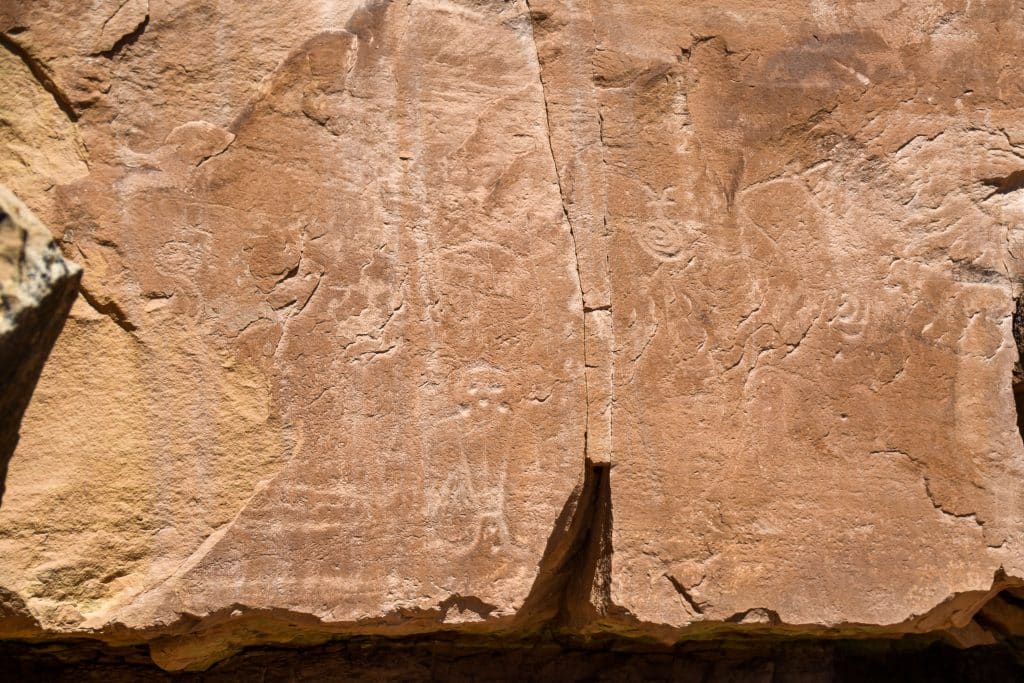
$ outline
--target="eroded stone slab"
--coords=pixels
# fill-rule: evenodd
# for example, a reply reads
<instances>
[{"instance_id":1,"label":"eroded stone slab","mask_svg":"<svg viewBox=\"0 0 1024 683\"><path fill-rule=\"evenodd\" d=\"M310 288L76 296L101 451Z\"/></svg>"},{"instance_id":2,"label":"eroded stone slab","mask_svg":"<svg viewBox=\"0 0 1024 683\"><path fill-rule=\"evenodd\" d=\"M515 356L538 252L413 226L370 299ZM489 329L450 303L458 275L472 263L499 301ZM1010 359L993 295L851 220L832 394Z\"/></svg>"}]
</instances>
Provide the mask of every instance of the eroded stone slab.
<instances>
[{"instance_id":1,"label":"eroded stone slab","mask_svg":"<svg viewBox=\"0 0 1024 683\"><path fill-rule=\"evenodd\" d=\"M21 422L45 362L63 325L76 294L81 271L77 265L64 259L48 231L22 202L5 187L0 186L0 503L3 497L8 464L18 444Z\"/></svg>"},{"instance_id":2,"label":"eroded stone slab","mask_svg":"<svg viewBox=\"0 0 1024 683\"><path fill-rule=\"evenodd\" d=\"M1006 625L1020 567L1022 452L1012 391L1024 197L1024 99L1013 68L1024 44L1022 9L1011 2L842 3L475 1L471 2L128 3L34 3L0 9L6 59L26 94L13 100L0 133L21 145L18 186L87 269L82 294L30 410L0 521L0 585L17 599L19 617L61 634L96 629L117 642L154 639L153 654L167 668L200 667L242 644L362 632L533 627L548 619L577 633L604 629L676 639L703 629L942 631L963 647L997 637L973 617L984 608ZM50 140L33 121L33 107L54 121Z\"/></svg>"},{"instance_id":3,"label":"eroded stone slab","mask_svg":"<svg viewBox=\"0 0 1024 683\"><path fill-rule=\"evenodd\" d=\"M545 108L530 23L516 7L375 4L350 8L344 21L312 28L266 71L252 67L259 84L223 117L224 100L200 112L171 106L126 137L107 121L125 108L146 120L127 72L160 73L198 42L171 16L150 15L145 34L115 62L110 92L83 114L80 126L94 153L89 176L57 187L54 210L82 218L68 241L87 264L86 305L78 308L32 414L22 469L11 472L16 494L4 510L2 584L23 592L46 626L99 628L114 621L143 630L186 613L204 615L228 607L283 609L330 622L400 624L419 614L439 623L502 622L517 614L531 591L556 520L582 478L585 408L579 280L546 132ZM57 441L48 436L49 412L75 402L70 428ZM19 539L27 527L51 533L43 548ZM48 492L58 492L67 510L54 513ZM46 487L25 484L46 469Z\"/></svg>"},{"instance_id":4,"label":"eroded stone slab","mask_svg":"<svg viewBox=\"0 0 1024 683\"><path fill-rule=\"evenodd\" d=\"M585 190L574 189L585 262L606 264L593 307L608 308L610 324L588 327L587 348L614 348L610 379L590 395L611 395L613 538L610 601L642 622L678 626L762 614L789 624L898 624L965 590L988 588L997 570L1018 571L1022 455L1010 379L1017 354L1010 324L1020 283L1022 197L1016 177L1024 166L1020 90L1008 87L1006 66L1024 42L1010 3L940 8L919 3L880 15L878 5L818 3L810 14L802 2L759 9L745 3L642 3L629 6L530 1L540 28L542 72L550 79L553 135L565 177L576 179L585 150L575 118L600 122L601 163L584 163ZM968 34L993 45L983 55ZM585 47L568 51L571 35Z\"/></svg>"}]
</instances>

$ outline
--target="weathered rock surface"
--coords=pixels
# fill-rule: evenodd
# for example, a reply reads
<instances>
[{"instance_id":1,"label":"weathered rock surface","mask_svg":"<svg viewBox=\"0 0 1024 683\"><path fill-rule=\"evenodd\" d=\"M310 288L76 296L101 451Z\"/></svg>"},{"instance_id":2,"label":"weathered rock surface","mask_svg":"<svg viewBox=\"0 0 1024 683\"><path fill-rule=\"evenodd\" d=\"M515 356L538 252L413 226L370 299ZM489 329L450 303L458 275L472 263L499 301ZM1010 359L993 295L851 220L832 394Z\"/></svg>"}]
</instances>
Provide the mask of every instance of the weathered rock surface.
<instances>
[{"instance_id":1,"label":"weathered rock surface","mask_svg":"<svg viewBox=\"0 0 1024 683\"><path fill-rule=\"evenodd\" d=\"M1012 0L745 2L451 0L249 3L42 0L0 3L0 79L19 94L0 103L1 170L86 269L80 298L28 409L0 518L1 633L25 638L91 636L116 644L149 643L153 659L168 669L201 668L250 643L316 642L347 634L524 632L550 624L569 631L676 640L745 631L842 637L935 633L960 646L989 644L1017 633L1024 562L1024 454L1014 402L1015 322L1024 254L1024 96L1017 63L1024 48L1024 7Z\"/></svg>"},{"instance_id":2,"label":"weathered rock surface","mask_svg":"<svg viewBox=\"0 0 1024 683\"><path fill-rule=\"evenodd\" d=\"M65 260L49 232L20 200L0 185L0 504L4 493L4 482L9 461L17 446L20 424L46 360L63 326L77 291L81 270L77 265Z\"/></svg>"}]
</instances>

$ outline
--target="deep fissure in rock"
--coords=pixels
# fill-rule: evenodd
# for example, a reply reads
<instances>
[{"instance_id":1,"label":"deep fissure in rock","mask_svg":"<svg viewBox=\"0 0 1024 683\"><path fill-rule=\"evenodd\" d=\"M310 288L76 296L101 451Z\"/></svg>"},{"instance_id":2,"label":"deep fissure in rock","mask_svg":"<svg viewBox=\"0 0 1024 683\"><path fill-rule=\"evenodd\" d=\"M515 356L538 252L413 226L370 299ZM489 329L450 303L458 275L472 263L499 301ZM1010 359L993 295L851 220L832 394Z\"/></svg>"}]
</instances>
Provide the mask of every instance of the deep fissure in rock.
<instances>
[{"instance_id":1,"label":"deep fissure in rock","mask_svg":"<svg viewBox=\"0 0 1024 683\"><path fill-rule=\"evenodd\" d=\"M525 622L540 621L555 629L581 625L604 613L610 602L610 574L612 515L609 464L586 461L583 479L564 506L555 524L555 530L549 539L542 558L536 581L520 612L520 618Z\"/></svg>"},{"instance_id":2,"label":"deep fissure in rock","mask_svg":"<svg viewBox=\"0 0 1024 683\"><path fill-rule=\"evenodd\" d=\"M1012 383L1016 412L1016 417L1018 429L1024 440L1024 365L1021 360L1024 356L1024 296L1018 296L1015 300L1015 307L1012 319L1012 331L1018 354L1018 360L1014 366Z\"/></svg>"},{"instance_id":3,"label":"deep fissure in rock","mask_svg":"<svg viewBox=\"0 0 1024 683\"><path fill-rule=\"evenodd\" d=\"M577 551L569 558L566 569L568 578L556 622L559 627L579 627L596 617L606 613L611 603L610 597L612 512L611 489L610 485L611 467L606 463L597 464L587 461L584 490L589 489L590 500Z\"/></svg>"}]
</instances>

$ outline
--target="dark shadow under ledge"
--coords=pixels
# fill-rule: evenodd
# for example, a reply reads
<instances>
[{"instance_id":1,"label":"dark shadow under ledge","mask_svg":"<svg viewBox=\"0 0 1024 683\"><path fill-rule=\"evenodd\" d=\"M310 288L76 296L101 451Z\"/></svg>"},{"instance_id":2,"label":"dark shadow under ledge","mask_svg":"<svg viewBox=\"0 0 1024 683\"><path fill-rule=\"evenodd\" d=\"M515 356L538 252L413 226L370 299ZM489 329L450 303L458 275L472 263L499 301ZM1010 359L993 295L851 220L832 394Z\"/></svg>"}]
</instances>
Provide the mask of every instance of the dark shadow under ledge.
<instances>
[{"instance_id":1,"label":"dark shadow under ledge","mask_svg":"<svg viewBox=\"0 0 1024 683\"><path fill-rule=\"evenodd\" d=\"M548 631L521 638L501 638L450 633L408 638L352 637L312 646L247 648L201 672L166 672L154 664L145 645L115 647L91 640L35 643L0 641L0 670L9 681L102 681L106 683L125 681L429 681L700 681L704 683L716 681L1001 681L1024 680L1024 669L1020 655L1024 640L1014 637L995 645L958 649L933 636L916 635L890 639L830 639L734 633L728 637L683 642L671 647L612 637L585 639L564 637Z\"/></svg>"}]
</instances>

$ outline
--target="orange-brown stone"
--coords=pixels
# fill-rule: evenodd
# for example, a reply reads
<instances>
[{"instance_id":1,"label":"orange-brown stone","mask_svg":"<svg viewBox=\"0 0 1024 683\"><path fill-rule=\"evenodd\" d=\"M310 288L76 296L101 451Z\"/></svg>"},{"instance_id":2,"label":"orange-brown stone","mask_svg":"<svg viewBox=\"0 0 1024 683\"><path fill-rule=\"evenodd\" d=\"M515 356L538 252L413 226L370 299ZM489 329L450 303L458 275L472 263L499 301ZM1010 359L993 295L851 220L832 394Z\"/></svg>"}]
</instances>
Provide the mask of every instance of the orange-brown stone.
<instances>
[{"instance_id":1,"label":"orange-brown stone","mask_svg":"<svg viewBox=\"0 0 1024 683\"><path fill-rule=\"evenodd\" d=\"M1015 321L1024 254L1024 98L1016 68L1024 45L1024 8L1010 0L885 2L572 2L568 0L248 1L0 3L0 80L18 94L0 103L0 171L85 269L82 291L26 414L0 514L0 586L19 606L17 632L98 636L112 643L146 643L164 668L201 668L250 643L327 640L341 634L508 633L555 623L577 635L605 632L673 641L711 632L858 634L940 633L962 648L1008 637L1022 620L1012 594L1024 576L1024 453L1014 403Z\"/></svg>"}]
</instances>

